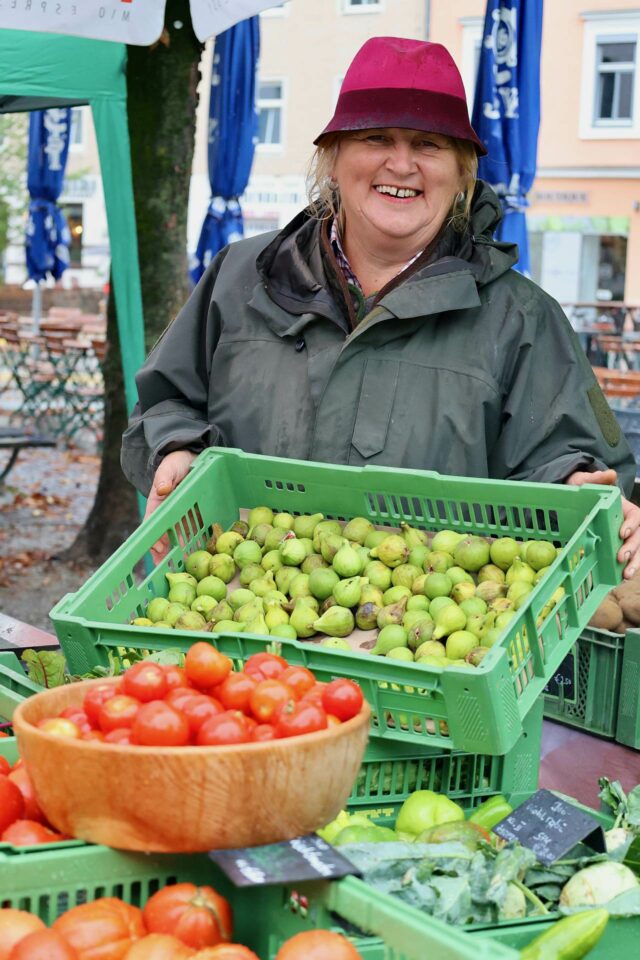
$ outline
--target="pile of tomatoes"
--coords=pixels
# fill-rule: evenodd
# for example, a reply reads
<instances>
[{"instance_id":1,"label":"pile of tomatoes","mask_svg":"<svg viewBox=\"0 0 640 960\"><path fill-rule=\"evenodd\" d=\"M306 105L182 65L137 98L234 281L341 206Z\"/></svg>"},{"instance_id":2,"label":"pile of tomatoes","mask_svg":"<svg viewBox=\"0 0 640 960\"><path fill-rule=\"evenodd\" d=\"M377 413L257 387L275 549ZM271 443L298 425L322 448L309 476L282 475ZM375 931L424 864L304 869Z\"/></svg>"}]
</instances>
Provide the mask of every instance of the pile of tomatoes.
<instances>
[{"instance_id":1,"label":"pile of tomatoes","mask_svg":"<svg viewBox=\"0 0 640 960\"><path fill-rule=\"evenodd\" d=\"M242 671L234 671L232 661L209 643L202 641L192 645L186 655L184 667L160 665L150 661L139 662L127 669L118 680L91 685L81 705L65 708L59 716L42 719L37 726L55 735L108 743L170 747L190 745L217 746L269 741L317 732L351 719L359 713L363 704L363 694L356 682L343 678L321 684L306 667L289 665L285 659L275 653L263 652L249 657Z\"/></svg>"},{"instance_id":2,"label":"pile of tomatoes","mask_svg":"<svg viewBox=\"0 0 640 960\"><path fill-rule=\"evenodd\" d=\"M49 825L37 802L29 775L22 761L18 760L12 767L4 757L0 756L0 841L9 843L15 846L23 846L54 843L68 838L57 832ZM0 960L3 956L0 950Z\"/></svg>"},{"instance_id":3,"label":"pile of tomatoes","mask_svg":"<svg viewBox=\"0 0 640 960\"><path fill-rule=\"evenodd\" d=\"M50 929L35 915L13 908L0 909L0 960L188 960L260 960L247 946L232 943L233 929L232 911L229 902L209 886L196 887L193 883L179 883L163 888L153 895L141 909L111 896L74 907L56 919ZM360 955L342 935L326 931L311 931L298 934L284 943L275 960L359 960Z\"/></svg>"}]
</instances>

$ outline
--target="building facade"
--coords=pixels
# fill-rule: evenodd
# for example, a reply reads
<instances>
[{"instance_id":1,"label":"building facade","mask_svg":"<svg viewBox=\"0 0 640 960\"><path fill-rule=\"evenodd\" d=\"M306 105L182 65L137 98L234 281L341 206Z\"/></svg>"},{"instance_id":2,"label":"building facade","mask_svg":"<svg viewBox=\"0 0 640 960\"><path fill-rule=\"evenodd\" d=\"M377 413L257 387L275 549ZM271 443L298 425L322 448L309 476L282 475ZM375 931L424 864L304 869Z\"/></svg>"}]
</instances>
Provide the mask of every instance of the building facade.
<instances>
[{"instance_id":1,"label":"building facade","mask_svg":"<svg viewBox=\"0 0 640 960\"><path fill-rule=\"evenodd\" d=\"M621 300L640 305L640 5L632 0L545 0L541 70L541 122L538 152L538 173L530 194L528 217L533 278L563 303ZM250 182L242 201L247 236L284 225L306 202L305 180L314 138L331 116L345 70L360 45L372 35L394 35L440 42L449 48L461 70L471 106L482 34L485 0L298 0L287 0L261 15L261 53L258 82L259 136ZM65 285L100 286L108 277L108 236L95 139L88 107L75 111L74 133L62 203L70 219L74 243L71 268L65 275ZM209 198L207 167L208 89L212 51L211 42L204 52L188 225L188 250L194 251ZM8 282L24 281L24 253L17 248L9 252Z\"/></svg>"}]
</instances>

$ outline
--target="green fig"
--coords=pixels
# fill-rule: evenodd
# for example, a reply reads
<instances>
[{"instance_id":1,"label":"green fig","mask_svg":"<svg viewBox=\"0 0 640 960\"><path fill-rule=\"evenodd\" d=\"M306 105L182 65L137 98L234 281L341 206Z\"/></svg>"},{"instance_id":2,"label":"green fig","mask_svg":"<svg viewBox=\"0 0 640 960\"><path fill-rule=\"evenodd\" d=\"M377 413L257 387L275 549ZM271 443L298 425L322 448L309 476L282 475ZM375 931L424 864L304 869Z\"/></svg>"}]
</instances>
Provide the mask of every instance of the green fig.
<instances>
[{"instance_id":1,"label":"green fig","mask_svg":"<svg viewBox=\"0 0 640 960\"><path fill-rule=\"evenodd\" d=\"M264 615L265 622L270 632L275 625L282 624L289 624L289 615L281 606L273 606L268 609Z\"/></svg>"},{"instance_id":2,"label":"green fig","mask_svg":"<svg viewBox=\"0 0 640 960\"><path fill-rule=\"evenodd\" d=\"M249 525L247 521L240 519L238 519L233 522L229 528L228 528L230 532L234 532L239 533L242 537L247 538L249 530Z\"/></svg>"},{"instance_id":3,"label":"green fig","mask_svg":"<svg viewBox=\"0 0 640 960\"><path fill-rule=\"evenodd\" d=\"M245 622L245 628L244 632L248 634L255 634L263 636L269 635L269 628L267 625L265 618L263 614L260 614L252 620Z\"/></svg>"},{"instance_id":4,"label":"green fig","mask_svg":"<svg viewBox=\"0 0 640 960\"><path fill-rule=\"evenodd\" d=\"M362 588L360 602L361 605L367 603L373 603L380 607L384 606L383 595L383 591L379 588L371 584L366 577L362 577Z\"/></svg>"},{"instance_id":5,"label":"green fig","mask_svg":"<svg viewBox=\"0 0 640 960\"><path fill-rule=\"evenodd\" d=\"M408 629L408 645L414 651L421 647L426 641L431 641L435 627L434 621L429 616L429 619L423 619L411 625Z\"/></svg>"},{"instance_id":6,"label":"green fig","mask_svg":"<svg viewBox=\"0 0 640 960\"><path fill-rule=\"evenodd\" d=\"M417 594L409 597L407 604L407 611L416 610L429 611L430 607L430 600L423 594Z\"/></svg>"},{"instance_id":7,"label":"green fig","mask_svg":"<svg viewBox=\"0 0 640 960\"><path fill-rule=\"evenodd\" d=\"M286 605L288 601L288 599L284 593L276 589L272 589L264 594L262 598L266 609L274 606L278 606L282 607Z\"/></svg>"},{"instance_id":8,"label":"green fig","mask_svg":"<svg viewBox=\"0 0 640 960\"><path fill-rule=\"evenodd\" d=\"M296 604L290 616L289 623L295 630L298 638L308 638L314 636L317 631L314 625L318 618L317 613L314 609L304 604Z\"/></svg>"},{"instance_id":9,"label":"green fig","mask_svg":"<svg viewBox=\"0 0 640 960\"><path fill-rule=\"evenodd\" d=\"M454 550L459 541L463 540L465 535L449 530L443 530L436 533L432 539L430 546L432 551L441 551L453 555Z\"/></svg>"},{"instance_id":10,"label":"green fig","mask_svg":"<svg viewBox=\"0 0 640 960\"><path fill-rule=\"evenodd\" d=\"M259 578L264 575L264 569L261 564L249 564L240 571L239 580L242 587L249 587L251 581Z\"/></svg>"},{"instance_id":11,"label":"green fig","mask_svg":"<svg viewBox=\"0 0 640 960\"><path fill-rule=\"evenodd\" d=\"M154 622L154 627L164 629L174 629L173 624L163 620L164 621L158 621Z\"/></svg>"},{"instance_id":12,"label":"green fig","mask_svg":"<svg viewBox=\"0 0 640 960\"><path fill-rule=\"evenodd\" d=\"M236 570L235 564L232 557L227 554L217 554L210 557L208 575L216 576L224 582L229 583L234 577Z\"/></svg>"},{"instance_id":13,"label":"green fig","mask_svg":"<svg viewBox=\"0 0 640 960\"><path fill-rule=\"evenodd\" d=\"M242 536L234 531L227 531L218 537L216 544L216 552L219 554L226 554L232 556L235 549L243 540Z\"/></svg>"},{"instance_id":14,"label":"green fig","mask_svg":"<svg viewBox=\"0 0 640 960\"><path fill-rule=\"evenodd\" d=\"M360 559L360 572L362 573L370 561L370 550L360 545L354 547Z\"/></svg>"},{"instance_id":15,"label":"green fig","mask_svg":"<svg viewBox=\"0 0 640 960\"><path fill-rule=\"evenodd\" d=\"M328 534L342 536L342 526L338 521L330 520L322 520L315 527L312 538L316 552L320 552L319 547L320 539Z\"/></svg>"},{"instance_id":16,"label":"green fig","mask_svg":"<svg viewBox=\"0 0 640 960\"><path fill-rule=\"evenodd\" d=\"M216 623L222 620L233 620L235 610L227 600L223 600L218 603L205 615L205 619L209 622Z\"/></svg>"},{"instance_id":17,"label":"green fig","mask_svg":"<svg viewBox=\"0 0 640 960\"><path fill-rule=\"evenodd\" d=\"M171 602L165 612L163 619L172 625L175 625L175 623L182 613L186 612L190 608L183 604L175 602Z\"/></svg>"},{"instance_id":18,"label":"green fig","mask_svg":"<svg viewBox=\"0 0 640 960\"><path fill-rule=\"evenodd\" d=\"M444 644L439 641L429 639L420 644L415 650L416 659L425 656L434 656L442 658L446 658L446 649ZM411 638L408 639L411 645Z\"/></svg>"},{"instance_id":19,"label":"green fig","mask_svg":"<svg viewBox=\"0 0 640 960\"><path fill-rule=\"evenodd\" d=\"M526 544L526 550L524 558L529 565L536 571L551 565L556 560L556 549L553 544L547 541L531 541Z\"/></svg>"},{"instance_id":20,"label":"green fig","mask_svg":"<svg viewBox=\"0 0 640 960\"><path fill-rule=\"evenodd\" d=\"M388 625L400 625L406 611L407 598L404 597L396 603L383 607L377 618L377 626L381 629Z\"/></svg>"},{"instance_id":21,"label":"green fig","mask_svg":"<svg viewBox=\"0 0 640 960\"><path fill-rule=\"evenodd\" d=\"M243 605L234 612L233 620L237 622L248 622L254 619L258 616L264 613L264 605L262 599L257 597L251 602Z\"/></svg>"},{"instance_id":22,"label":"green fig","mask_svg":"<svg viewBox=\"0 0 640 960\"><path fill-rule=\"evenodd\" d=\"M297 573L296 577L290 583L288 592L290 597L293 599L305 596L310 596L309 579L309 575Z\"/></svg>"},{"instance_id":23,"label":"green fig","mask_svg":"<svg viewBox=\"0 0 640 960\"><path fill-rule=\"evenodd\" d=\"M454 561L451 555L442 551L431 551L426 559L424 563L424 571L427 573L446 573L450 568L454 566Z\"/></svg>"},{"instance_id":24,"label":"green fig","mask_svg":"<svg viewBox=\"0 0 640 960\"><path fill-rule=\"evenodd\" d=\"M408 647L395 647L388 651L385 655L388 659L410 662L414 662L414 654Z\"/></svg>"},{"instance_id":25,"label":"green fig","mask_svg":"<svg viewBox=\"0 0 640 960\"><path fill-rule=\"evenodd\" d=\"M378 559L388 567L392 569L408 561L409 549L403 537L393 534L391 534L376 547L371 552L371 557Z\"/></svg>"},{"instance_id":26,"label":"green fig","mask_svg":"<svg viewBox=\"0 0 640 960\"><path fill-rule=\"evenodd\" d=\"M420 572L424 572L424 565L428 558L430 553L428 546L417 546L410 549L408 560L408 563L420 569Z\"/></svg>"},{"instance_id":27,"label":"green fig","mask_svg":"<svg viewBox=\"0 0 640 960\"><path fill-rule=\"evenodd\" d=\"M374 629L377 625L377 618L382 607L374 602L367 602L360 605L356 611L355 618L355 622L357 627L362 630L369 630Z\"/></svg>"},{"instance_id":28,"label":"green fig","mask_svg":"<svg viewBox=\"0 0 640 960\"><path fill-rule=\"evenodd\" d=\"M474 579L469 573L458 566L452 566L446 572L453 585L462 582L475 583Z\"/></svg>"},{"instance_id":29,"label":"green fig","mask_svg":"<svg viewBox=\"0 0 640 960\"><path fill-rule=\"evenodd\" d=\"M361 566L360 558L356 550L347 543L341 547L336 553L331 564L334 570L341 578L350 578L359 575Z\"/></svg>"},{"instance_id":30,"label":"green fig","mask_svg":"<svg viewBox=\"0 0 640 960\"><path fill-rule=\"evenodd\" d=\"M247 520L250 530L261 523L269 524L273 524L274 513L269 507L263 506L259 506L250 510Z\"/></svg>"},{"instance_id":31,"label":"green fig","mask_svg":"<svg viewBox=\"0 0 640 960\"><path fill-rule=\"evenodd\" d=\"M449 634L447 638L445 647L447 657L452 660L464 659L471 650L478 646L478 640L475 635L463 629L459 629Z\"/></svg>"},{"instance_id":32,"label":"green fig","mask_svg":"<svg viewBox=\"0 0 640 960\"><path fill-rule=\"evenodd\" d=\"M155 623L150 618L144 617L137 617L130 621L131 625L138 627L154 627Z\"/></svg>"},{"instance_id":33,"label":"green fig","mask_svg":"<svg viewBox=\"0 0 640 960\"><path fill-rule=\"evenodd\" d=\"M284 565L294 567L299 567L307 555L305 547L299 539L291 538L283 541L279 547L280 556Z\"/></svg>"},{"instance_id":34,"label":"green fig","mask_svg":"<svg viewBox=\"0 0 640 960\"><path fill-rule=\"evenodd\" d=\"M412 594L410 589L405 586L395 586L391 587L383 593L383 605L386 606L396 603L403 598L408 601Z\"/></svg>"},{"instance_id":35,"label":"green fig","mask_svg":"<svg viewBox=\"0 0 640 960\"><path fill-rule=\"evenodd\" d=\"M288 531L292 530L294 526L295 518L291 513L281 512L274 515L271 526Z\"/></svg>"},{"instance_id":36,"label":"green fig","mask_svg":"<svg viewBox=\"0 0 640 960\"><path fill-rule=\"evenodd\" d=\"M470 599L466 599L459 603L460 607L468 617L475 615L484 615L488 609L486 601L481 598L473 595Z\"/></svg>"},{"instance_id":37,"label":"green fig","mask_svg":"<svg viewBox=\"0 0 640 960\"><path fill-rule=\"evenodd\" d=\"M270 531L274 529L272 525L263 523L257 525L251 529L248 535L248 539L257 543L261 547L263 547L267 536L270 532Z\"/></svg>"},{"instance_id":38,"label":"green fig","mask_svg":"<svg viewBox=\"0 0 640 960\"><path fill-rule=\"evenodd\" d=\"M535 577L535 571L528 563L516 558L513 563L506 572L505 581L508 587L517 580L524 581L533 584Z\"/></svg>"},{"instance_id":39,"label":"green fig","mask_svg":"<svg viewBox=\"0 0 640 960\"><path fill-rule=\"evenodd\" d=\"M360 602L362 587L362 580L365 579L358 576L354 576L340 581L333 587L333 595L339 606L350 608L358 606Z\"/></svg>"},{"instance_id":40,"label":"green fig","mask_svg":"<svg viewBox=\"0 0 640 960\"><path fill-rule=\"evenodd\" d=\"M287 639L296 640L298 636L295 629L288 623L282 623L270 628L269 633L272 636L278 636Z\"/></svg>"},{"instance_id":41,"label":"green fig","mask_svg":"<svg viewBox=\"0 0 640 960\"><path fill-rule=\"evenodd\" d=\"M294 521L293 530L297 538L312 538L316 527L324 519L323 514L319 513L312 515L304 515L295 517Z\"/></svg>"},{"instance_id":42,"label":"green fig","mask_svg":"<svg viewBox=\"0 0 640 960\"><path fill-rule=\"evenodd\" d=\"M238 545L233 552L233 559L238 568L241 570L250 565L257 565L261 563L262 557L262 550L259 544L253 540L245 540Z\"/></svg>"},{"instance_id":43,"label":"green fig","mask_svg":"<svg viewBox=\"0 0 640 960\"><path fill-rule=\"evenodd\" d=\"M179 583L187 583L191 585L195 588L197 585L197 580L193 575L185 571L174 573L166 573L165 576L168 582L170 588Z\"/></svg>"},{"instance_id":44,"label":"green fig","mask_svg":"<svg viewBox=\"0 0 640 960\"><path fill-rule=\"evenodd\" d=\"M389 531L383 530L377 530L373 529L367 536L364 542L364 546L370 550L372 550L385 540L389 535Z\"/></svg>"},{"instance_id":45,"label":"green fig","mask_svg":"<svg viewBox=\"0 0 640 960\"><path fill-rule=\"evenodd\" d=\"M245 622L239 622L229 619L230 620L223 619L213 623L212 632L215 633L233 633L244 632L245 628Z\"/></svg>"},{"instance_id":46,"label":"green fig","mask_svg":"<svg viewBox=\"0 0 640 960\"><path fill-rule=\"evenodd\" d=\"M490 610L496 613L500 613L514 608L514 601L506 597L500 597L493 600L490 605Z\"/></svg>"},{"instance_id":47,"label":"green fig","mask_svg":"<svg viewBox=\"0 0 640 960\"><path fill-rule=\"evenodd\" d=\"M475 596L483 600L488 604L489 604L496 599L505 595L506 593L506 589L504 585L498 584L494 581L485 581L479 584L476 588Z\"/></svg>"},{"instance_id":48,"label":"green fig","mask_svg":"<svg viewBox=\"0 0 640 960\"><path fill-rule=\"evenodd\" d=\"M451 592L451 597L456 603L460 604L464 601L473 598L475 594L476 588L474 584L463 581L453 586Z\"/></svg>"},{"instance_id":49,"label":"green fig","mask_svg":"<svg viewBox=\"0 0 640 960\"><path fill-rule=\"evenodd\" d=\"M263 548L264 553L268 553L272 550L278 549L281 543L289 536L290 532L280 528L273 527L267 534L264 541Z\"/></svg>"},{"instance_id":50,"label":"green fig","mask_svg":"<svg viewBox=\"0 0 640 960\"><path fill-rule=\"evenodd\" d=\"M309 575L309 587L310 593L320 601L324 600L332 594L334 588L340 581L338 574L332 569L328 567L321 567L311 571Z\"/></svg>"},{"instance_id":51,"label":"green fig","mask_svg":"<svg viewBox=\"0 0 640 960\"><path fill-rule=\"evenodd\" d=\"M411 591L413 595L419 596L423 596L427 599L424 593L427 578L430 574L423 573L418 576L411 584Z\"/></svg>"},{"instance_id":52,"label":"green fig","mask_svg":"<svg viewBox=\"0 0 640 960\"><path fill-rule=\"evenodd\" d=\"M297 605L304 605L318 611L320 606L319 601L314 597L310 595L301 595L289 601L291 602L284 607L289 613Z\"/></svg>"},{"instance_id":53,"label":"green fig","mask_svg":"<svg viewBox=\"0 0 640 960\"><path fill-rule=\"evenodd\" d=\"M306 556L301 565L301 571L306 574L310 575L315 569L329 569L329 566L320 553L313 553Z\"/></svg>"},{"instance_id":54,"label":"green fig","mask_svg":"<svg viewBox=\"0 0 640 960\"><path fill-rule=\"evenodd\" d=\"M486 617L482 614L472 614L467 616L467 620L465 628L466 631L472 633L480 640L486 630L485 623Z\"/></svg>"},{"instance_id":55,"label":"green fig","mask_svg":"<svg viewBox=\"0 0 640 960\"><path fill-rule=\"evenodd\" d=\"M433 639L439 639L457 631L463 631L466 624L467 619L463 611L454 604L441 609L434 617L435 627L433 634Z\"/></svg>"},{"instance_id":56,"label":"green fig","mask_svg":"<svg viewBox=\"0 0 640 960\"><path fill-rule=\"evenodd\" d=\"M475 572L490 561L490 547L488 542L484 538L476 536L466 536L456 544L453 555L455 564L461 567L468 572Z\"/></svg>"},{"instance_id":57,"label":"green fig","mask_svg":"<svg viewBox=\"0 0 640 960\"><path fill-rule=\"evenodd\" d=\"M505 574L503 570L495 564L489 563L480 568L477 574L477 580L479 583L491 580L499 584L503 584L505 581Z\"/></svg>"},{"instance_id":58,"label":"green fig","mask_svg":"<svg viewBox=\"0 0 640 960\"><path fill-rule=\"evenodd\" d=\"M464 659L474 667L479 666L479 665L489 651L489 648L482 646L476 646L468 653Z\"/></svg>"},{"instance_id":59,"label":"green fig","mask_svg":"<svg viewBox=\"0 0 640 960\"><path fill-rule=\"evenodd\" d=\"M507 598L513 602L515 610L518 610L523 603L534 588L533 584L521 580L517 580L508 589L507 594Z\"/></svg>"},{"instance_id":60,"label":"green fig","mask_svg":"<svg viewBox=\"0 0 640 960\"><path fill-rule=\"evenodd\" d=\"M170 605L170 601L163 597L154 597L148 604L146 610L146 617L152 621L156 622L164 620L167 614Z\"/></svg>"},{"instance_id":61,"label":"green fig","mask_svg":"<svg viewBox=\"0 0 640 960\"><path fill-rule=\"evenodd\" d=\"M223 529L220 524L214 523L212 527L212 531L210 536L205 545L205 550L213 556L216 552L216 545L218 537L222 535Z\"/></svg>"},{"instance_id":62,"label":"green fig","mask_svg":"<svg viewBox=\"0 0 640 960\"><path fill-rule=\"evenodd\" d=\"M208 596L215 599L217 602L225 598L227 593L227 585L219 578L214 576L208 575L199 582L196 591L197 596Z\"/></svg>"},{"instance_id":63,"label":"green fig","mask_svg":"<svg viewBox=\"0 0 640 960\"><path fill-rule=\"evenodd\" d=\"M387 589L391 586L391 570L380 561L374 560L367 564L363 571L363 575L367 577L371 585L377 587L383 591Z\"/></svg>"},{"instance_id":64,"label":"green fig","mask_svg":"<svg viewBox=\"0 0 640 960\"><path fill-rule=\"evenodd\" d=\"M352 632L355 626L354 616L350 609L342 606L336 605L325 612L314 624L316 631L335 637L346 637Z\"/></svg>"},{"instance_id":65,"label":"green fig","mask_svg":"<svg viewBox=\"0 0 640 960\"><path fill-rule=\"evenodd\" d=\"M196 596L196 587L187 582L181 581L172 586L168 594L168 598L171 603L178 602L189 608Z\"/></svg>"},{"instance_id":66,"label":"green fig","mask_svg":"<svg viewBox=\"0 0 640 960\"><path fill-rule=\"evenodd\" d=\"M209 619L208 614L217 606L218 602L214 597L207 595L200 595L191 603L191 610L200 613L207 620Z\"/></svg>"},{"instance_id":67,"label":"green fig","mask_svg":"<svg viewBox=\"0 0 640 960\"><path fill-rule=\"evenodd\" d=\"M453 586L452 582L445 573L430 573L425 581L424 588L425 595L431 600L443 596L449 597Z\"/></svg>"},{"instance_id":68,"label":"green fig","mask_svg":"<svg viewBox=\"0 0 640 960\"><path fill-rule=\"evenodd\" d=\"M434 655L430 655L426 654L421 656L417 656L417 652L416 650L415 658L415 662L423 666L434 667L442 669L450 665L450 661L446 656L442 657Z\"/></svg>"},{"instance_id":69,"label":"green fig","mask_svg":"<svg viewBox=\"0 0 640 960\"><path fill-rule=\"evenodd\" d=\"M274 573L282 567L283 563L281 558L279 549L275 549L269 551L263 555L261 565L266 572L270 570Z\"/></svg>"},{"instance_id":70,"label":"green fig","mask_svg":"<svg viewBox=\"0 0 640 960\"><path fill-rule=\"evenodd\" d=\"M370 652L376 655L386 655L392 649L396 647L408 647L408 635L406 630L399 624L388 624L381 629L378 635L375 645Z\"/></svg>"},{"instance_id":71,"label":"green fig","mask_svg":"<svg viewBox=\"0 0 640 960\"><path fill-rule=\"evenodd\" d=\"M255 595L248 588L239 588L229 593L226 598L226 599L234 612L247 603L253 602Z\"/></svg>"},{"instance_id":72,"label":"green fig","mask_svg":"<svg viewBox=\"0 0 640 960\"><path fill-rule=\"evenodd\" d=\"M288 595L292 582L300 575L300 571L295 567L283 567L275 571L275 580L278 590Z\"/></svg>"},{"instance_id":73,"label":"green fig","mask_svg":"<svg viewBox=\"0 0 640 960\"><path fill-rule=\"evenodd\" d=\"M193 631L201 631L206 629L206 622L204 617L199 613L190 610L180 615L175 624L175 629Z\"/></svg>"},{"instance_id":74,"label":"green fig","mask_svg":"<svg viewBox=\"0 0 640 960\"><path fill-rule=\"evenodd\" d=\"M347 641L340 637L326 636L321 642L321 646L326 648L343 650L351 652L351 647Z\"/></svg>"},{"instance_id":75,"label":"green fig","mask_svg":"<svg viewBox=\"0 0 640 960\"><path fill-rule=\"evenodd\" d=\"M373 532L374 528L372 523L368 519L361 517L355 517L347 523L343 530L343 535L347 540L364 545L368 535Z\"/></svg>"},{"instance_id":76,"label":"green fig","mask_svg":"<svg viewBox=\"0 0 640 960\"><path fill-rule=\"evenodd\" d=\"M391 580L394 586L404 586L410 589L416 578L423 574L420 567L413 566L412 564L407 563L400 565L392 570Z\"/></svg>"},{"instance_id":77,"label":"green fig","mask_svg":"<svg viewBox=\"0 0 640 960\"><path fill-rule=\"evenodd\" d=\"M441 609L446 606L454 605L456 603L449 596L444 597L436 597L430 601L429 608L429 612L434 618Z\"/></svg>"},{"instance_id":78,"label":"green fig","mask_svg":"<svg viewBox=\"0 0 640 960\"><path fill-rule=\"evenodd\" d=\"M406 610L401 624L409 631L415 624L422 622L428 622L433 624L433 620L428 612L421 610Z\"/></svg>"},{"instance_id":79,"label":"green fig","mask_svg":"<svg viewBox=\"0 0 640 960\"><path fill-rule=\"evenodd\" d=\"M262 576L255 579L250 582L249 587L250 590L255 596L263 598L268 593L272 591L276 588L273 572L269 571Z\"/></svg>"},{"instance_id":80,"label":"green fig","mask_svg":"<svg viewBox=\"0 0 640 960\"><path fill-rule=\"evenodd\" d=\"M210 554L205 550L198 550L188 556L185 562L185 570L198 581L204 579L209 573L209 566L211 558Z\"/></svg>"},{"instance_id":81,"label":"green fig","mask_svg":"<svg viewBox=\"0 0 640 960\"><path fill-rule=\"evenodd\" d=\"M400 524L402 535L406 543L410 550L416 547L426 547L428 544L428 535L422 530L415 528L413 528L407 523L403 521Z\"/></svg>"},{"instance_id":82,"label":"green fig","mask_svg":"<svg viewBox=\"0 0 640 960\"><path fill-rule=\"evenodd\" d=\"M331 607L337 605L337 602L332 595L323 600L319 608L319 613L322 614Z\"/></svg>"},{"instance_id":83,"label":"green fig","mask_svg":"<svg viewBox=\"0 0 640 960\"><path fill-rule=\"evenodd\" d=\"M348 545L348 542L341 535L330 533L320 537L320 552L324 560L328 563L332 563L334 558L343 545Z\"/></svg>"},{"instance_id":84,"label":"green fig","mask_svg":"<svg viewBox=\"0 0 640 960\"><path fill-rule=\"evenodd\" d=\"M490 561L504 571L508 569L517 557L520 557L523 548L523 544L510 537L505 537L494 540L490 545Z\"/></svg>"}]
</instances>

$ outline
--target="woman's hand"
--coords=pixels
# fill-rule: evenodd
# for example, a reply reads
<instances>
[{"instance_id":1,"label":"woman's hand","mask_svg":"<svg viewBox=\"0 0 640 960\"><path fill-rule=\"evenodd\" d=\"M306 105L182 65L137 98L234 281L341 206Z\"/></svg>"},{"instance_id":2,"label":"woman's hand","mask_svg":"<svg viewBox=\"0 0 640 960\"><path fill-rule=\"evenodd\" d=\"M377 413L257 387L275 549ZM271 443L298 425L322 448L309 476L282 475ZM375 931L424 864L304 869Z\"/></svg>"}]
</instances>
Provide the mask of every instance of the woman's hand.
<instances>
[{"instance_id":1,"label":"woman's hand","mask_svg":"<svg viewBox=\"0 0 640 960\"><path fill-rule=\"evenodd\" d=\"M165 500L170 493L175 489L188 473L196 454L186 450L179 450L168 454L164 457L157 469L147 501L144 519L148 518ZM169 549L169 541L166 535L151 548L152 558L155 564L159 563L167 553Z\"/></svg>"},{"instance_id":2,"label":"woman's hand","mask_svg":"<svg viewBox=\"0 0 640 960\"><path fill-rule=\"evenodd\" d=\"M640 567L640 508L622 496L623 523L620 532L621 538L624 542L618 554L618 561L626 564L623 575L627 579L633 577ZM615 485L617 478L616 470L609 469L592 472L575 472L568 477L565 483L578 486L588 483L608 485Z\"/></svg>"}]
</instances>

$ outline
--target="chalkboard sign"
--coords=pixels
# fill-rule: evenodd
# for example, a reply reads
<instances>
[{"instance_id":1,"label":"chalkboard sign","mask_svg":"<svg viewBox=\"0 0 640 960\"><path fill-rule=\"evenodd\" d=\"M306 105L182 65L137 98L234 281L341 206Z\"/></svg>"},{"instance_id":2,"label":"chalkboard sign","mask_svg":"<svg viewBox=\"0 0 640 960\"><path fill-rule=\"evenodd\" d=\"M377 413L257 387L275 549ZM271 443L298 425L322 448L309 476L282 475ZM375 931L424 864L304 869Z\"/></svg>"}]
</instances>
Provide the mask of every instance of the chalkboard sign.
<instances>
[{"instance_id":1,"label":"chalkboard sign","mask_svg":"<svg viewBox=\"0 0 640 960\"><path fill-rule=\"evenodd\" d=\"M567 655L549 681L544 690L545 695L555 698L559 698L562 692L563 701L575 703L577 698L576 665L575 654L572 652Z\"/></svg>"},{"instance_id":2,"label":"chalkboard sign","mask_svg":"<svg viewBox=\"0 0 640 960\"><path fill-rule=\"evenodd\" d=\"M226 874L236 887L259 886L323 879L335 879L348 875L361 875L357 868L334 848L315 834L311 834L285 842L254 847L211 851L208 855Z\"/></svg>"},{"instance_id":3,"label":"chalkboard sign","mask_svg":"<svg viewBox=\"0 0 640 960\"><path fill-rule=\"evenodd\" d=\"M545 789L540 789L493 828L494 832L507 841L517 841L532 850L541 864L549 865L562 857L578 843L583 841L597 852L605 852L605 841L602 827L596 819L574 805Z\"/></svg>"}]
</instances>

